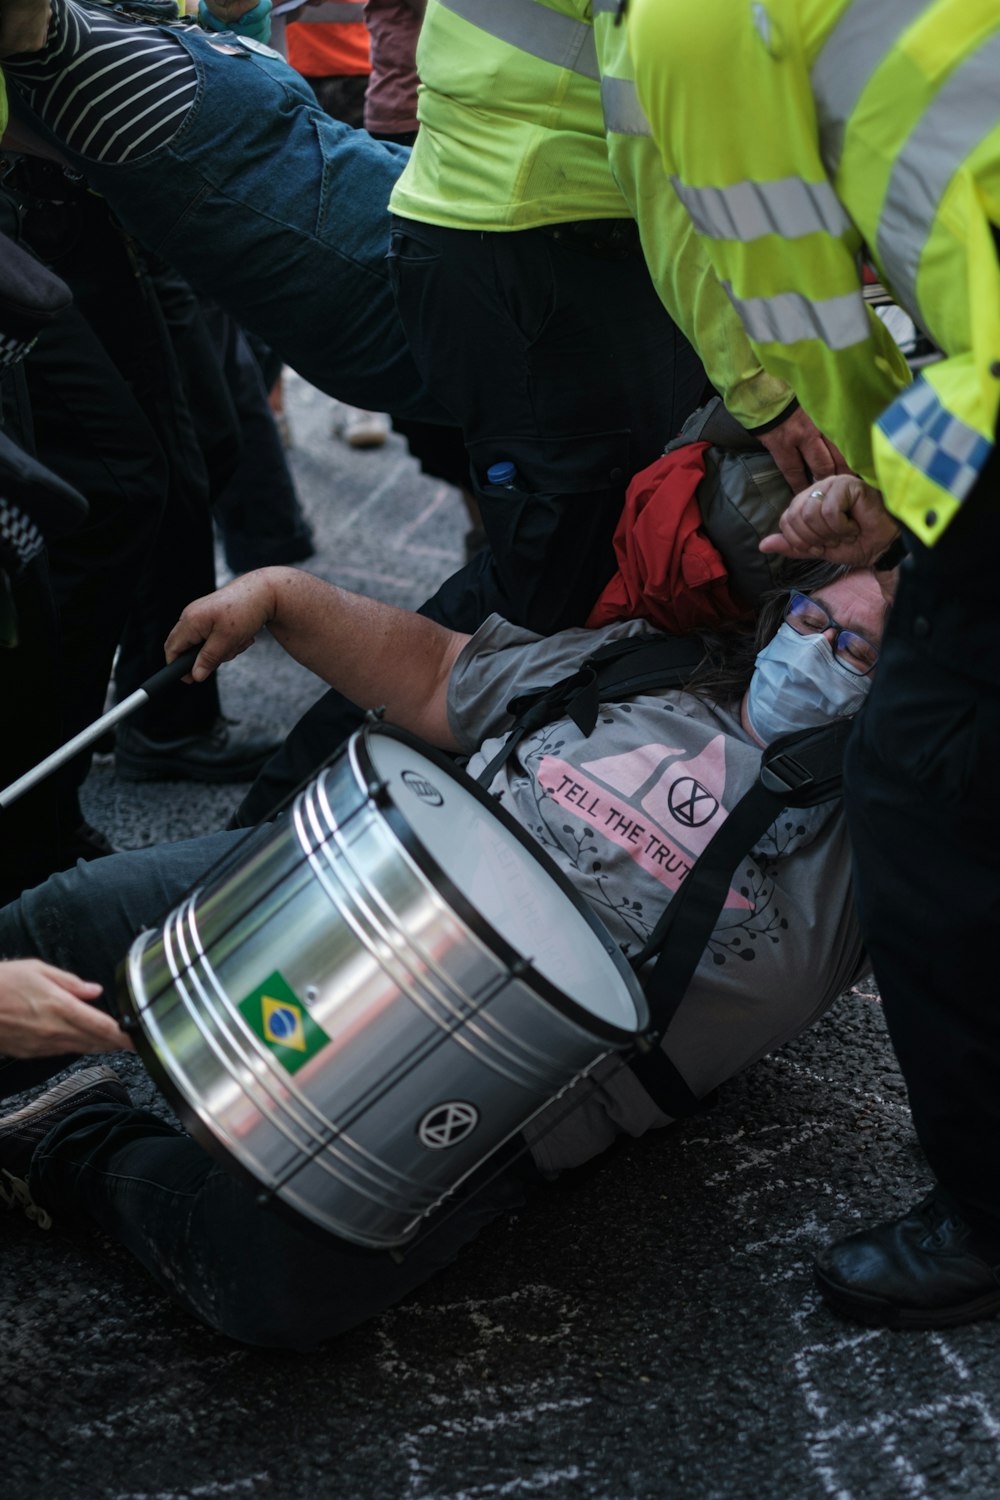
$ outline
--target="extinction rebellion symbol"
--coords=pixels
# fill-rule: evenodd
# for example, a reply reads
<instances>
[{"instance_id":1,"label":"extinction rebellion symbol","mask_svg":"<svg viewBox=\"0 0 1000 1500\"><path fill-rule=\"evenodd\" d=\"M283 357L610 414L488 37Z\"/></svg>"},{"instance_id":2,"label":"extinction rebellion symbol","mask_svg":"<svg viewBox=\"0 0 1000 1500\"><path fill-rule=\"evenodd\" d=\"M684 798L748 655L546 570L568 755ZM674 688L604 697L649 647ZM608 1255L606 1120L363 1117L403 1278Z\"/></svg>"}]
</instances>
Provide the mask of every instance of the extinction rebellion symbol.
<instances>
[{"instance_id":1,"label":"extinction rebellion symbol","mask_svg":"<svg viewBox=\"0 0 1000 1500\"><path fill-rule=\"evenodd\" d=\"M442 1150L455 1146L468 1137L479 1123L479 1111L471 1104L464 1101L454 1100L437 1105L427 1112L419 1123L417 1133L422 1144L431 1150Z\"/></svg>"},{"instance_id":2,"label":"extinction rebellion symbol","mask_svg":"<svg viewBox=\"0 0 1000 1500\"><path fill-rule=\"evenodd\" d=\"M444 800L441 794L433 784L420 774L411 770L404 770L401 774L401 778L406 785L416 796L429 805L436 807L442 806Z\"/></svg>"},{"instance_id":3,"label":"extinction rebellion symbol","mask_svg":"<svg viewBox=\"0 0 1000 1500\"><path fill-rule=\"evenodd\" d=\"M690 777L679 778L671 785L668 796L668 806L674 818L684 826L692 828L703 826L715 815L719 805L717 798L701 783Z\"/></svg>"}]
</instances>

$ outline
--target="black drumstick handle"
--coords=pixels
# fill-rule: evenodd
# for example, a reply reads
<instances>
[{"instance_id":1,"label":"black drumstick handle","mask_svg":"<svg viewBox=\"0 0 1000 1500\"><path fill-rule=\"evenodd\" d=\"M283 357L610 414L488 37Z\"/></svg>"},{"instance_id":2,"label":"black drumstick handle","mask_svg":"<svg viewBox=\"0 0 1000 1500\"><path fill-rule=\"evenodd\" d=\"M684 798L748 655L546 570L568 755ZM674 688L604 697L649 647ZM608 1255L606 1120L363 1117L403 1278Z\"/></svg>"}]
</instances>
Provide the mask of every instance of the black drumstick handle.
<instances>
[{"instance_id":1,"label":"black drumstick handle","mask_svg":"<svg viewBox=\"0 0 1000 1500\"><path fill-rule=\"evenodd\" d=\"M149 699L190 672L201 647L196 645L151 676L135 691L0 792L0 809L8 806L101 737L106 731L147 703Z\"/></svg>"}]
</instances>

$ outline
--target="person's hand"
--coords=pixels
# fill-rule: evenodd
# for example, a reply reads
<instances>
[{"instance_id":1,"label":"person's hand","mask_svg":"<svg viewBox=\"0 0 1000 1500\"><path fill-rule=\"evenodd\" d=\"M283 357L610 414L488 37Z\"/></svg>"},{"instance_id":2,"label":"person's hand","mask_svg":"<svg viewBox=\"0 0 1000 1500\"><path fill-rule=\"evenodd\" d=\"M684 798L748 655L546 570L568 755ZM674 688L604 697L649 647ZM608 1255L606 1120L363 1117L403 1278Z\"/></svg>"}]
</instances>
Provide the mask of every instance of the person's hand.
<instances>
[{"instance_id":1,"label":"person's hand","mask_svg":"<svg viewBox=\"0 0 1000 1500\"><path fill-rule=\"evenodd\" d=\"M36 959L0 961L0 1054L17 1058L29 1058L134 1049L132 1043L113 1018L91 1004L102 994L102 987Z\"/></svg>"},{"instance_id":2,"label":"person's hand","mask_svg":"<svg viewBox=\"0 0 1000 1500\"><path fill-rule=\"evenodd\" d=\"M765 434L759 435L759 440L769 452L794 493L801 491L813 481L831 477L839 473L849 472L849 467L844 457L832 442L822 434L802 408L798 407L781 424Z\"/></svg>"},{"instance_id":3,"label":"person's hand","mask_svg":"<svg viewBox=\"0 0 1000 1500\"><path fill-rule=\"evenodd\" d=\"M50 0L3 0L0 10L0 57L35 52L44 46L47 36L51 11Z\"/></svg>"},{"instance_id":4,"label":"person's hand","mask_svg":"<svg viewBox=\"0 0 1000 1500\"><path fill-rule=\"evenodd\" d=\"M257 634L274 617L275 603L270 569L261 569L242 576L210 595L197 599L187 606L165 641L164 649L168 663L190 648L203 643L190 673L184 680L190 682L202 682L224 662L232 659L253 645Z\"/></svg>"},{"instance_id":5,"label":"person's hand","mask_svg":"<svg viewBox=\"0 0 1000 1500\"><path fill-rule=\"evenodd\" d=\"M900 528L885 509L880 493L855 475L838 475L795 496L779 519L779 531L764 538L759 544L761 551L797 558L824 558L830 562L862 567L870 566L884 553L899 533Z\"/></svg>"}]
</instances>

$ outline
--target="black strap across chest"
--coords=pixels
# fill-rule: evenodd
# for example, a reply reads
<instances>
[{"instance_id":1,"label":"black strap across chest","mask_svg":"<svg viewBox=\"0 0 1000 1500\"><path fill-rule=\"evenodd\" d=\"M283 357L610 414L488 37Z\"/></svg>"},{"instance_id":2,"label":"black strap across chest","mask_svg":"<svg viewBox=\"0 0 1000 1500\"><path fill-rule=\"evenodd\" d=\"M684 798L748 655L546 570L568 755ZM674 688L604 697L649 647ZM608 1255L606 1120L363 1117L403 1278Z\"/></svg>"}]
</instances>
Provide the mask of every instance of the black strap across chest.
<instances>
[{"instance_id":1,"label":"black strap across chest","mask_svg":"<svg viewBox=\"0 0 1000 1500\"><path fill-rule=\"evenodd\" d=\"M664 1112L676 1118L695 1113L702 1105L663 1048L662 1041L684 997L725 901L735 869L785 808L815 806L840 795L843 754L852 721L845 719L782 736L763 751L756 781L733 808L695 862L632 965L637 970L656 960L645 989L653 1026L629 1066ZM507 708L516 721L500 750L476 779L487 789L525 736L560 718L569 718L586 737L593 733L601 703L626 699L646 691L683 686L704 658L699 638L634 636L606 644L583 662L579 669L551 687L511 701Z\"/></svg>"}]
</instances>

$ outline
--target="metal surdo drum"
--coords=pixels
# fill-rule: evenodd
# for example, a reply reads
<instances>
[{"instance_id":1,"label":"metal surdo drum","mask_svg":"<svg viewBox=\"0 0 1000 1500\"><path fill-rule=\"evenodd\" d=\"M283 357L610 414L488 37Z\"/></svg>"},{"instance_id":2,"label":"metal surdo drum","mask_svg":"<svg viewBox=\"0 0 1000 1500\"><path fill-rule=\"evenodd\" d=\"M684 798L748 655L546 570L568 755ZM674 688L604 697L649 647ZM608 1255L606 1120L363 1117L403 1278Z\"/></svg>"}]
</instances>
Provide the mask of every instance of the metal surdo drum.
<instances>
[{"instance_id":1,"label":"metal surdo drum","mask_svg":"<svg viewBox=\"0 0 1000 1500\"><path fill-rule=\"evenodd\" d=\"M139 1018L139 1050L200 1143L250 1175L260 1190L331 1231L365 1247L405 1244L431 1209L537 1112L604 1055L632 1043L648 1024L645 1000L633 973L598 918L513 820L448 761L399 732L372 726L356 732L339 759L298 796L288 816L257 835L155 928L136 938L122 968L125 1006Z\"/></svg>"}]
</instances>

